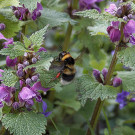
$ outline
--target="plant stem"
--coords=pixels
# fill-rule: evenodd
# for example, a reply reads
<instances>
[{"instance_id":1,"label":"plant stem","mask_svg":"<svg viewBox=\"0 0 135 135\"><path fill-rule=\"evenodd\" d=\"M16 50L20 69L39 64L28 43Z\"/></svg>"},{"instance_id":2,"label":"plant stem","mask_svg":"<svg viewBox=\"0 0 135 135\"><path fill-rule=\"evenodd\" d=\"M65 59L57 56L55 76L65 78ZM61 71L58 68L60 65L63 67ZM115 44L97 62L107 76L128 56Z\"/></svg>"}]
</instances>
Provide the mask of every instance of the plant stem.
<instances>
[{"instance_id":1,"label":"plant stem","mask_svg":"<svg viewBox=\"0 0 135 135\"><path fill-rule=\"evenodd\" d=\"M51 120L56 130L60 133L60 131L56 125L52 118L51 119Z\"/></svg>"},{"instance_id":2,"label":"plant stem","mask_svg":"<svg viewBox=\"0 0 135 135\"><path fill-rule=\"evenodd\" d=\"M69 47L70 39L72 31L72 26L69 22L68 26L65 38L63 46L63 51L67 51Z\"/></svg>"},{"instance_id":3,"label":"plant stem","mask_svg":"<svg viewBox=\"0 0 135 135\"><path fill-rule=\"evenodd\" d=\"M103 107L102 109L106 122L109 133L109 135L111 135L111 129L108 118L107 117L106 113Z\"/></svg>"},{"instance_id":4,"label":"plant stem","mask_svg":"<svg viewBox=\"0 0 135 135\"><path fill-rule=\"evenodd\" d=\"M65 39L63 45L63 49L62 47L63 51L67 51L69 49L70 39L72 32L73 26L69 23L68 25L66 34ZM72 9L77 9L78 1L79 0L73 0L73 6L71 1L71 4L72 8L70 9L74 10Z\"/></svg>"},{"instance_id":5,"label":"plant stem","mask_svg":"<svg viewBox=\"0 0 135 135\"><path fill-rule=\"evenodd\" d=\"M118 52L120 48L119 45L116 45L115 52L112 59L108 72L106 77L105 82L104 84L107 85L111 84L110 83L111 78L116 64L117 62L117 52ZM90 123L93 129L95 129L99 116L103 105L104 101L101 101L100 97L97 102L92 116L91 121ZM89 129L88 130L87 135L91 135L91 133Z\"/></svg>"}]
</instances>

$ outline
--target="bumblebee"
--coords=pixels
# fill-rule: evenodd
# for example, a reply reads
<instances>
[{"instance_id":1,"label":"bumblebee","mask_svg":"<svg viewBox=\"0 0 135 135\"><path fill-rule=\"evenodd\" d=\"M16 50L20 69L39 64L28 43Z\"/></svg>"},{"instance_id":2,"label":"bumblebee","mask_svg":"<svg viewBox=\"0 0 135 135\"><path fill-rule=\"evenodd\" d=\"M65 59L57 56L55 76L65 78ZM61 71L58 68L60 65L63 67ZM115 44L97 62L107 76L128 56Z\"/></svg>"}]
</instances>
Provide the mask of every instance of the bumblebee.
<instances>
[{"instance_id":1,"label":"bumblebee","mask_svg":"<svg viewBox=\"0 0 135 135\"><path fill-rule=\"evenodd\" d=\"M55 79L60 77L61 75L60 83L64 85L69 84L74 79L76 72L76 70L74 66L75 62L74 58L71 56L69 52L64 51L60 53L57 59L58 60L54 60L51 65L50 68L50 69L54 69L58 70L58 73L56 77L55 78Z\"/></svg>"}]
</instances>

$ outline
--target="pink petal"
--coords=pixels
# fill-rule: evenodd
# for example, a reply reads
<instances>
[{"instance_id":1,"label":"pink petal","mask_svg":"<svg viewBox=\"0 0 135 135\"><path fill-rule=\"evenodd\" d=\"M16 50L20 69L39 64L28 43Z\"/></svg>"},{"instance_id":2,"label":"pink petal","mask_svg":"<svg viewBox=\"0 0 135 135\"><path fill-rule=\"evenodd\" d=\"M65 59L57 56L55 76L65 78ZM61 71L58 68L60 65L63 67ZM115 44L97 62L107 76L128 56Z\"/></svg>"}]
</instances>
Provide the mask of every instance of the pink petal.
<instances>
[{"instance_id":1,"label":"pink petal","mask_svg":"<svg viewBox=\"0 0 135 135\"><path fill-rule=\"evenodd\" d=\"M36 96L36 94L30 89L26 87L23 87L19 94L19 96L22 100L26 100L25 101L30 99Z\"/></svg>"}]
</instances>

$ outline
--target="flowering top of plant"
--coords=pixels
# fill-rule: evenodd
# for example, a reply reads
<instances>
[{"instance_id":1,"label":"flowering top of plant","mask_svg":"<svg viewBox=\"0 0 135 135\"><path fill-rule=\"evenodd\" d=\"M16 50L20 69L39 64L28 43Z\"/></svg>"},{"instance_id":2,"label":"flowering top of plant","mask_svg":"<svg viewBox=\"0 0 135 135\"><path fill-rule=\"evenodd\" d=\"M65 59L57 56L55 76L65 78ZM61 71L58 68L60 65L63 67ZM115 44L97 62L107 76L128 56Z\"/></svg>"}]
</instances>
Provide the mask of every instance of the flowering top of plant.
<instances>
[{"instance_id":1,"label":"flowering top of plant","mask_svg":"<svg viewBox=\"0 0 135 135\"><path fill-rule=\"evenodd\" d=\"M93 75L95 78L99 83L103 83L104 84L108 71L108 69L104 68L102 71L100 74L100 71L96 69L93 70ZM121 78L117 77L114 77L113 79L112 77L111 84L113 87L117 87L121 85L122 83L122 82ZM103 78L101 77L101 73L102 73Z\"/></svg>"},{"instance_id":2,"label":"flowering top of plant","mask_svg":"<svg viewBox=\"0 0 135 135\"><path fill-rule=\"evenodd\" d=\"M79 5L81 10L91 9L95 9L99 11L100 12L101 12L100 8L95 4L98 3L104 0L79 0Z\"/></svg>"},{"instance_id":3,"label":"flowering top of plant","mask_svg":"<svg viewBox=\"0 0 135 135\"><path fill-rule=\"evenodd\" d=\"M133 10L131 8L131 4L130 3L126 4L121 5L121 3L118 7L114 4L110 4L109 8L107 9L105 9L105 11L119 18L122 18L128 23L124 25L123 32L124 34L122 40L125 43L129 42L134 45L135 45L135 37L133 35L135 32L135 23L134 18L135 20L135 14ZM120 40L121 34L120 29L119 31L119 26L120 26L122 25L118 22L113 22L112 21L111 26L108 27L107 30L108 33L112 42L116 42Z\"/></svg>"},{"instance_id":4,"label":"flowering top of plant","mask_svg":"<svg viewBox=\"0 0 135 135\"><path fill-rule=\"evenodd\" d=\"M14 14L16 17L18 19L22 21L26 21L32 19L32 20L36 20L37 18L41 16L41 14L40 10L44 9L43 8L41 4L37 2L37 7L34 11L33 9L33 12L30 12L28 8L25 8L25 6L23 4L22 7L17 7L13 6L12 9L14 13Z\"/></svg>"},{"instance_id":5,"label":"flowering top of plant","mask_svg":"<svg viewBox=\"0 0 135 135\"><path fill-rule=\"evenodd\" d=\"M128 102L135 102L135 98L131 97L133 96L131 95L135 93L128 92L123 90L120 94L119 92L116 99L116 102L120 103L119 104L119 108L121 109L126 106Z\"/></svg>"},{"instance_id":6,"label":"flowering top of plant","mask_svg":"<svg viewBox=\"0 0 135 135\"><path fill-rule=\"evenodd\" d=\"M2 49L3 50L8 50L8 52L11 48L16 47L16 43L18 46L18 50L21 46L21 50L18 51L18 55L15 55L12 59L10 58L12 55L10 52L7 54L5 55L9 55L6 59L6 63L8 67L11 67L15 70L2 70L0 69L1 84L0 87L0 107L2 107L5 105L3 104L4 102L8 105L7 106L13 107L15 110L20 109L25 107L29 110L31 109L34 104L34 100L36 102L42 102L42 98L40 93L39 90L41 90L44 92L48 91L51 88L46 88L42 87L39 77L39 75L36 71L36 67L26 68L29 66L33 64L35 64L40 60L40 56L39 53L41 52L46 53L46 49L40 46L42 44L43 36L46 31L47 27L46 27L38 31L38 37L37 37L37 33L33 34L29 39L25 37L24 38L24 43L28 45L23 49L27 52L23 53L25 52L20 53L22 49L23 45L21 42L13 42L13 44L7 44L7 47ZM7 78L8 75L11 75L12 79L16 82L13 83L9 82L8 84L6 78L9 79L11 78ZM6 39L0 32L0 38L8 41L10 39ZM41 38L41 43L38 42L35 42L35 38L39 38L37 39ZM16 83L17 80L19 84L19 88L16 88L14 84ZM34 50L34 45L37 46L37 43L38 43L39 47ZM45 110L43 107L44 112L46 110L47 106L46 104ZM51 113L47 112L49 113L47 116ZM15 53L13 53L14 56ZM17 49L16 52L17 54Z\"/></svg>"}]
</instances>

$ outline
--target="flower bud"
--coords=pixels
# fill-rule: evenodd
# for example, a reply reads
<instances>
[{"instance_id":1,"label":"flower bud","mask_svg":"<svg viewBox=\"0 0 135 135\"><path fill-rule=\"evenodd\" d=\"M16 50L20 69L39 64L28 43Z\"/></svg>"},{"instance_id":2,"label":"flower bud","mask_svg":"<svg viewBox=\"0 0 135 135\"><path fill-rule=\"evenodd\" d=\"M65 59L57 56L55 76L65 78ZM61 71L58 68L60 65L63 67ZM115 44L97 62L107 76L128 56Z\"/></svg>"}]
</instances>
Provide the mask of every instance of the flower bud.
<instances>
[{"instance_id":1,"label":"flower bud","mask_svg":"<svg viewBox=\"0 0 135 135\"><path fill-rule=\"evenodd\" d=\"M115 28L111 30L109 36L110 34L110 38L112 42L116 42L120 40L121 34L120 30L119 29L115 29Z\"/></svg>"},{"instance_id":2,"label":"flower bud","mask_svg":"<svg viewBox=\"0 0 135 135\"><path fill-rule=\"evenodd\" d=\"M12 105L15 111L16 110L19 108L19 103L18 102L14 102Z\"/></svg>"},{"instance_id":3,"label":"flower bud","mask_svg":"<svg viewBox=\"0 0 135 135\"><path fill-rule=\"evenodd\" d=\"M26 67L27 65L28 67L29 63L28 61L24 61L23 63Z\"/></svg>"},{"instance_id":4,"label":"flower bud","mask_svg":"<svg viewBox=\"0 0 135 135\"><path fill-rule=\"evenodd\" d=\"M41 12L39 11L37 11L36 14L37 17L40 17L41 16Z\"/></svg>"},{"instance_id":5,"label":"flower bud","mask_svg":"<svg viewBox=\"0 0 135 135\"><path fill-rule=\"evenodd\" d=\"M109 69L105 68L102 70L102 74L104 78L104 81L108 72L108 70Z\"/></svg>"},{"instance_id":6,"label":"flower bud","mask_svg":"<svg viewBox=\"0 0 135 135\"><path fill-rule=\"evenodd\" d=\"M38 79L39 78L38 75L33 75L35 76L32 76L31 80L34 82L36 82Z\"/></svg>"},{"instance_id":7,"label":"flower bud","mask_svg":"<svg viewBox=\"0 0 135 135\"><path fill-rule=\"evenodd\" d=\"M132 9L131 4L127 4L126 7L127 5L127 9L128 11Z\"/></svg>"},{"instance_id":8,"label":"flower bud","mask_svg":"<svg viewBox=\"0 0 135 135\"><path fill-rule=\"evenodd\" d=\"M103 82L100 76L100 71L95 69L93 71L93 75L98 82L103 83Z\"/></svg>"},{"instance_id":9,"label":"flower bud","mask_svg":"<svg viewBox=\"0 0 135 135\"><path fill-rule=\"evenodd\" d=\"M129 19L132 19L133 17L132 13L131 15L130 13L128 16Z\"/></svg>"},{"instance_id":10,"label":"flower bud","mask_svg":"<svg viewBox=\"0 0 135 135\"><path fill-rule=\"evenodd\" d=\"M34 65L37 61L37 60L34 56L34 58L32 58L32 62Z\"/></svg>"},{"instance_id":11,"label":"flower bud","mask_svg":"<svg viewBox=\"0 0 135 135\"><path fill-rule=\"evenodd\" d=\"M31 82L31 79L29 78L26 79L26 83L28 86Z\"/></svg>"},{"instance_id":12,"label":"flower bud","mask_svg":"<svg viewBox=\"0 0 135 135\"><path fill-rule=\"evenodd\" d=\"M14 6L11 7L13 11L17 10L18 9Z\"/></svg>"},{"instance_id":13,"label":"flower bud","mask_svg":"<svg viewBox=\"0 0 135 135\"><path fill-rule=\"evenodd\" d=\"M30 100L27 100L25 105L27 109L30 109L34 104L33 100L32 99L28 99Z\"/></svg>"},{"instance_id":14,"label":"flower bud","mask_svg":"<svg viewBox=\"0 0 135 135\"><path fill-rule=\"evenodd\" d=\"M17 58L13 59L9 59L11 58L8 56L6 58L6 65L9 67L14 67L17 63Z\"/></svg>"},{"instance_id":15,"label":"flower bud","mask_svg":"<svg viewBox=\"0 0 135 135\"><path fill-rule=\"evenodd\" d=\"M19 63L18 65L18 69L23 69L24 67L24 65Z\"/></svg>"},{"instance_id":16,"label":"flower bud","mask_svg":"<svg viewBox=\"0 0 135 135\"><path fill-rule=\"evenodd\" d=\"M24 74L23 70L21 69L20 68L17 72L18 77L22 77Z\"/></svg>"},{"instance_id":17,"label":"flower bud","mask_svg":"<svg viewBox=\"0 0 135 135\"><path fill-rule=\"evenodd\" d=\"M113 80L113 86L116 87L120 86L122 83L122 82L121 78L115 77Z\"/></svg>"},{"instance_id":18,"label":"flower bud","mask_svg":"<svg viewBox=\"0 0 135 135\"><path fill-rule=\"evenodd\" d=\"M120 6L116 12L116 16L120 17L122 13L122 10Z\"/></svg>"},{"instance_id":19,"label":"flower bud","mask_svg":"<svg viewBox=\"0 0 135 135\"><path fill-rule=\"evenodd\" d=\"M4 23L0 23L0 31L4 30L6 26L5 25Z\"/></svg>"},{"instance_id":20,"label":"flower bud","mask_svg":"<svg viewBox=\"0 0 135 135\"><path fill-rule=\"evenodd\" d=\"M28 55L27 51L26 53L25 51L24 56L27 57Z\"/></svg>"},{"instance_id":21,"label":"flower bud","mask_svg":"<svg viewBox=\"0 0 135 135\"><path fill-rule=\"evenodd\" d=\"M135 98L131 98L130 101L131 102L135 102Z\"/></svg>"},{"instance_id":22,"label":"flower bud","mask_svg":"<svg viewBox=\"0 0 135 135\"><path fill-rule=\"evenodd\" d=\"M43 52L41 51L46 52L48 51L43 47L41 47L38 52Z\"/></svg>"},{"instance_id":23,"label":"flower bud","mask_svg":"<svg viewBox=\"0 0 135 135\"><path fill-rule=\"evenodd\" d=\"M16 17L16 18L20 19L21 15L21 14L17 9L16 11L15 9L14 14Z\"/></svg>"},{"instance_id":24,"label":"flower bud","mask_svg":"<svg viewBox=\"0 0 135 135\"><path fill-rule=\"evenodd\" d=\"M124 15L123 20L127 21L129 19L127 18L129 17L125 16Z\"/></svg>"}]
</instances>

